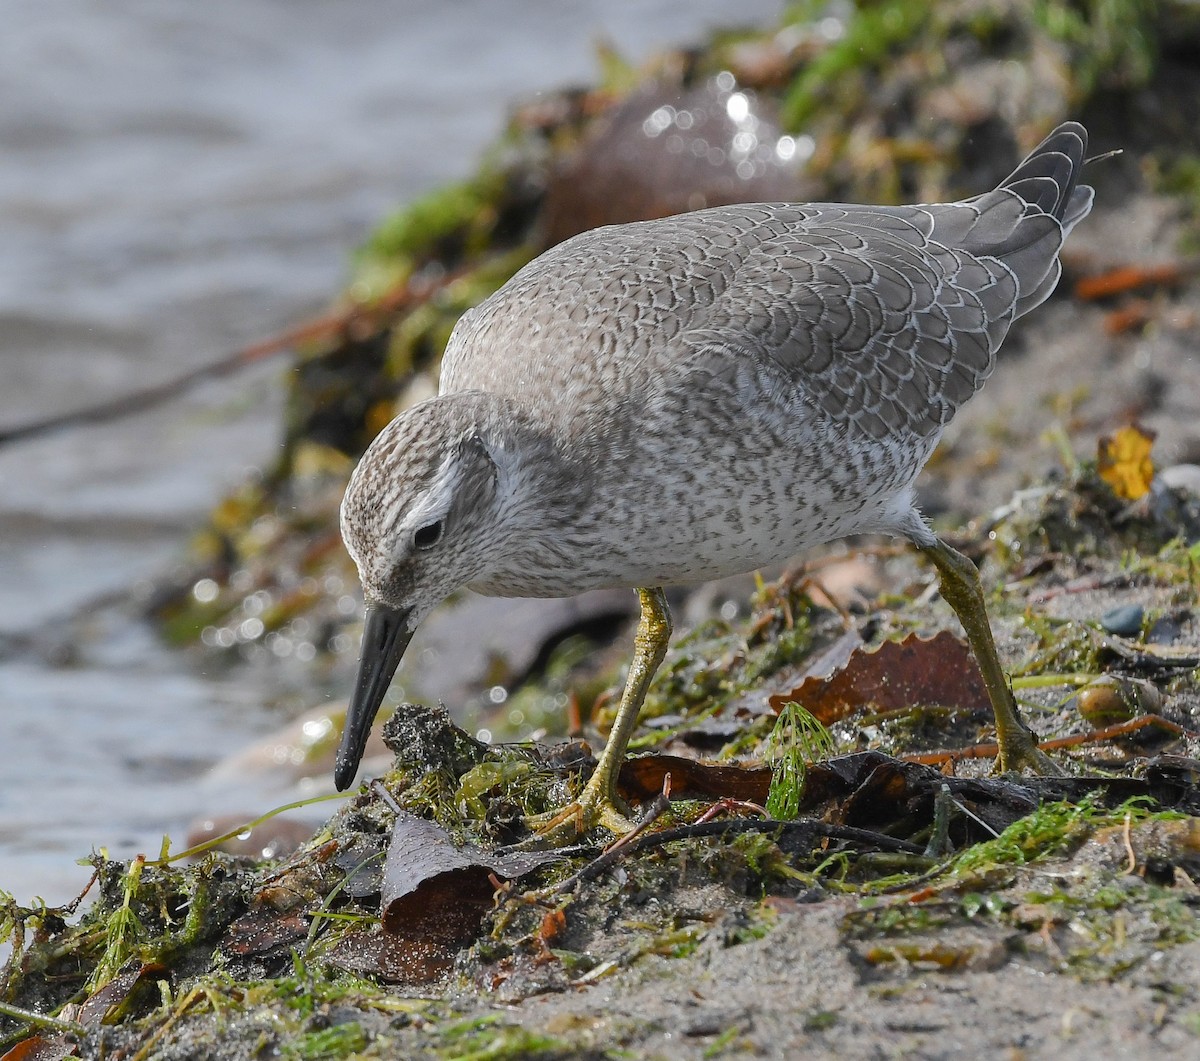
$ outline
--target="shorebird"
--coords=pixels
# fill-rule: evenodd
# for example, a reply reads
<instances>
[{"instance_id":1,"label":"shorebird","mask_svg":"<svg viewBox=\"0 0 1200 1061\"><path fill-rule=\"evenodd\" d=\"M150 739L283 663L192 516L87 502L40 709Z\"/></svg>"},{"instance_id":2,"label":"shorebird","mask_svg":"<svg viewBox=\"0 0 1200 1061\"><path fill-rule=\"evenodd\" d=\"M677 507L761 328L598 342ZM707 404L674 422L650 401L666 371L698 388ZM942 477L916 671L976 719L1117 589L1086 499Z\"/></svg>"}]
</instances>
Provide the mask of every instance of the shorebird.
<instances>
[{"instance_id":1,"label":"shorebird","mask_svg":"<svg viewBox=\"0 0 1200 1061\"><path fill-rule=\"evenodd\" d=\"M434 606L460 587L500 596L566 596L599 586L636 588L642 606L627 683L604 751L572 810L581 827L630 828L615 781L649 684L665 653L672 624L662 586L718 578L784 562L809 546L864 532L905 537L932 562L979 663L994 712L1000 769L1053 769L1020 716L995 649L976 568L934 535L916 508L913 484L951 418L987 379L1012 323L1048 298L1060 276L1059 253L1069 232L1091 209L1093 190L1078 182L1088 140L1083 126L1060 124L996 189L959 202L903 206L769 203L728 206L588 231L546 251L458 322L444 354L439 395L399 414L370 445L349 482L341 513L343 537L360 573L367 606L361 660L334 772L339 790L353 781L372 722L414 630Z\"/></svg>"}]
</instances>

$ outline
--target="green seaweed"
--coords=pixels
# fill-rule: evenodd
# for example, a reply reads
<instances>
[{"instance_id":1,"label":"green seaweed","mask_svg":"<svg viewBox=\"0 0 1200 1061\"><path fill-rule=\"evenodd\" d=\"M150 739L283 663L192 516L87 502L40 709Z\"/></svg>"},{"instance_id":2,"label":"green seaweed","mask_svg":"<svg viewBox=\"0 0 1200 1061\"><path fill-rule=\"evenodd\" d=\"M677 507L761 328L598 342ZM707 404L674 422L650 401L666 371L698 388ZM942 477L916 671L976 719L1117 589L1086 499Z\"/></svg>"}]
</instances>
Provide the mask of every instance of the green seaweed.
<instances>
[{"instance_id":1,"label":"green seaweed","mask_svg":"<svg viewBox=\"0 0 1200 1061\"><path fill-rule=\"evenodd\" d=\"M772 778L766 805L768 815L779 820L790 821L797 817L805 789L808 765L826 757L832 752L834 743L829 731L807 710L794 701L784 705L766 744L767 757L772 763Z\"/></svg>"},{"instance_id":2,"label":"green seaweed","mask_svg":"<svg viewBox=\"0 0 1200 1061\"><path fill-rule=\"evenodd\" d=\"M791 85L782 103L781 116L784 126L794 131L802 130L813 116L826 105L825 96L829 89L850 76L859 77L862 72L878 70L895 57L896 51L912 40L931 17L932 6L919 0L861 0L848 16L841 36L805 65ZM826 14L828 5L820 2L805 2L789 10L786 20L799 23L811 23Z\"/></svg>"},{"instance_id":3,"label":"green seaweed","mask_svg":"<svg viewBox=\"0 0 1200 1061\"><path fill-rule=\"evenodd\" d=\"M1066 46L1070 51L1073 92L1076 102L1082 103L1099 89L1137 89L1147 84L1155 71L1158 54L1157 4L1152 0L1035 0L1029 7L1036 24L1051 38Z\"/></svg>"},{"instance_id":4,"label":"green seaweed","mask_svg":"<svg viewBox=\"0 0 1200 1061\"><path fill-rule=\"evenodd\" d=\"M356 255L354 274L349 289L351 296L360 303L369 303L380 298L409 276L420 260L434 257L454 259L481 252L489 244L496 215L492 207L498 196L498 174L485 170L473 179L443 186L407 204L380 223Z\"/></svg>"},{"instance_id":5,"label":"green seaweed","mask_svg":"<svg viewBox=\"0 0 1200 1061\"><path fill-rule=\"evenodd\" d=\"M335 1061L360 1052L367 1046L369 1040L365 1030L356 1022L347 1022L300 1034L282 1044L279 1052L281 1057L301 1061Z\"/></svg>"},{"instance_id":6,"label":"green seaweed","mask_svg":"<svg viewBox=\"0 0 1200 1061\"><path fill-rule=\"evenodd\" d=\"M437 1056L452 1061L503 1061L529 1058L533 1061L564 1056L571 1052L568 1044L562 1040L516 1023L497 1013L468 1019L438 1028L440 1042L435 1048Z\"/></svg>"}]
</instances>

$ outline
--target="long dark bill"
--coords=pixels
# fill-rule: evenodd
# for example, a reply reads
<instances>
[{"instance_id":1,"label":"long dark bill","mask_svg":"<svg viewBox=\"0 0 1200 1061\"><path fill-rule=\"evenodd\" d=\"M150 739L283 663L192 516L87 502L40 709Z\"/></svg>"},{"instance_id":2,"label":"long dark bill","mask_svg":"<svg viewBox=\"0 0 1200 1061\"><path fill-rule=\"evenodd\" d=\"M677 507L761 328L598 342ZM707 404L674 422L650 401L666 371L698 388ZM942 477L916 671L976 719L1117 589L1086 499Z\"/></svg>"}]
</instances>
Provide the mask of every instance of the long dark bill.
<instances>
[{"instance_id":1,"label":"long dark bill","mask_svg":"<svg viewBox=\"0 0 1200 1061\"><path fill-rule=\"evenodd\" d=\"M390 608L382 605L367 606L356 686L348 710L334 770L335 785L339 791L347 789L354 780L373 722L412 635L408 628L408 611Z\"/></svg>"}]
</instances>

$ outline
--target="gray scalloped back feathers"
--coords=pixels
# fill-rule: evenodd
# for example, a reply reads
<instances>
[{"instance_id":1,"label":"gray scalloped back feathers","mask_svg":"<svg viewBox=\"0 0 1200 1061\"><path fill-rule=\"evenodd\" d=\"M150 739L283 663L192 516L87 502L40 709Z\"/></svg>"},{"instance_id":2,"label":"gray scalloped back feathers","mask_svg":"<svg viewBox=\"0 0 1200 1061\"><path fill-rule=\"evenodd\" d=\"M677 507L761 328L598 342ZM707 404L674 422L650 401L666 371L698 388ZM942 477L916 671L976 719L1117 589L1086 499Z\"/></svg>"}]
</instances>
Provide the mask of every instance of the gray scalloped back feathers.
<instances>
[{"instance_id":1,"label":"gray scalloped back feathers","mask_svg":"<svg viewBox=\"0 0 1200 1061\"><path fill-rule=\"evenodd\" d=\"M861 531L901 534L921 543L932 537L914 508L913 483L951 417L985 382L1012 322L1047 298L1060 275L1058 255L1068 231L1091 209L1092 189L1077 183L1087 144L1081 125L1061 125L996 189L959 203L895 207L825 204L754 204L723 207L586 232L547 251L460 320L445 351L439 396L403 412L373 443L354 474L343 507L343 530L369 599L404 607L412 623L461 585L496 595L557 596L599 586L656 586L728 575L785 561L808 546ZM446 531L432 552L417 548L415 533L436 523Z\"/></svg>"}]
</instances>

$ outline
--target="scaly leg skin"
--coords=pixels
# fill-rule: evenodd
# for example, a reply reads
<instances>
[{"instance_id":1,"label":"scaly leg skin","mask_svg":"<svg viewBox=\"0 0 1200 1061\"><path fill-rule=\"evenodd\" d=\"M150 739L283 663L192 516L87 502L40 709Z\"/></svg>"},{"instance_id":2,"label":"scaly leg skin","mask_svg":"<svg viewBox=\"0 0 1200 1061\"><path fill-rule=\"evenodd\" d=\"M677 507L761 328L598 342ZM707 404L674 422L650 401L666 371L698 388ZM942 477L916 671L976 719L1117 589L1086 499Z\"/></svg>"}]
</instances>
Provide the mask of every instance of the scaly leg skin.
<instances>
[{"instance_id":1,"label":"scaly leg skin","mask_svg":"<svg viewBox=\"0 0 1200 1061\"><path fill-rule=\"evenodd\" d=\"M665 655L671 632L671 619L664 592L661 588L639 589L641 616L635 635L635 650L616 717L597 767L577 800L545 822L530 820L543 839L553 843L570 841L599 823L618 836L628 834L635 826L628 817L628 809L617 793L617 779L629 740L636 726L648 687Z\"/></svg>"},{"instance_id":2,"label":"scaly leg skin","mask_svg":"<svg viewBox=\"0 0 1200 1061\"><path fill-rule=\"evenodd\" d=\"M1061 775L1061 771L1051 759L1038 748L1036 738L1021 720L1016 703L1000 663L987 616L983 594L977 570L969 559L936 538L932 544L918 542L917 547L938 568L940 594L954 609L963 627L980 668L992 704L999 752L996 765L999 772L1018 771L1024 768L1038 774Z\"/></svg>"}]
</instances>

